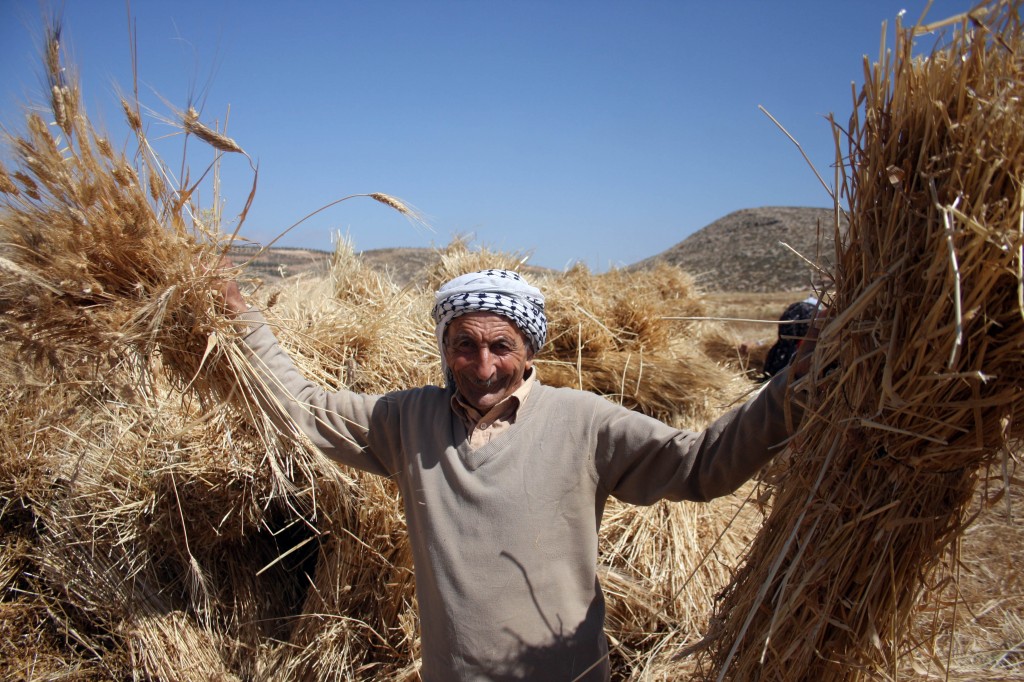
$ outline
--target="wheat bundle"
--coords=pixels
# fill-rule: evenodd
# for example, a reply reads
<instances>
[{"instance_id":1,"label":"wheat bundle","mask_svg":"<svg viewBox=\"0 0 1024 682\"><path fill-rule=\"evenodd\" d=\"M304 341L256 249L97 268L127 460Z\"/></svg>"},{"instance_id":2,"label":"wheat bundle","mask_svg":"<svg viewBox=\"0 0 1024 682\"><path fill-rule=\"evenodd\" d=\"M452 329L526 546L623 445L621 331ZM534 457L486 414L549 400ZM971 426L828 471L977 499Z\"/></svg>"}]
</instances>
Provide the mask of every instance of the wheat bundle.
<instances>
[{"instance_id":1,"label":"wheat bundle","mask_svg":"<svg viewBox=\"0 0 1024 682\"><path fill-rule=\"evenodd\" d=\"M366 678L401 680L415 671L418 637L411 555L396 485L377 476L358 473L344 476L345 483L338 488L328 483L320 486L320 505L323 512L314 524L316 533L307 537L313 548L307 551L308 575L296 602L289 605L285 643L264 656L265 679L313 680Z\"/></svg>"},{"instance_id":2,"label":"wheat bundle","mask_svg":"<svg viewBox=\"0 0 1024 682\"><path fill-rule=\"evenodd\" d=\"M159 351L168 374L182 386L191 384L201 396L230 382L228 366L215 360L225 353L213 347L213 358L203 358L209 340L225 333L224 324L211 311L210 278L202 274L201 261L210 262L214 233L196 217L198 211L188 200L195 187L172 187L166 170L149 150L139 123L132 123L143 152L134 165L91 125L80 105L79 83L60 61L59 29L52 29L47 37L45 73L51 90L52 125L35 112L27 113L27 132L8 140L17 169L0 168L0 325L26 360L47 363L57 374L97 373L112 365L131 372L140 383L149 378L148 360ZM125 112L135 113L135 107L123 99ZM209 359L200 377L198 370Z\"/></svg>"},{"instance_id":3,"label":"wheat bundle","mask_svg":"<svg viewBox=\"0 0 1024 682\"><path fill-rule=\"evenodd\" d=\"M121 98L121 105L138 146L131 160L92 125L83 107L75 72L61 61L60 27L49 27L44 52L51 124L31 110L26 116L26 133L8 137L14 171L0 164L0 332L15 351L14 370L23 362L48 369L53 378L122 386L126 390L154 395L158 375L186 400L195 399L203 406L231 405L261 429L267 449L276 449L277 437L255 402L262 389L237 343L234 322L219 312L214 291L225 272L217 267L233 239L220 233L219 211L201 209L197 198L209 168L193 183L187 170L178 183L148 142L136 102ZM215 166L224 153L244 154L237 143L199 120L199 114L189 106L177 124L187 137L196 137L215 149ZM316 454L284 449L273 455L278 487L292 489L291 472L307 479L318 478ZM364 195L413 218L412 209L387 194ZM236 221L241 227L255 190L252 194Z\"/></svg>"},{"instance_id":4,"label":"wheat bundle","mask_svg":"<svg viewBox=\"0 0 1024 682\"><path fill-rule=\"evenodd\" d=\"M703 343L705 329L669 318L699 315L705 311L691 276L673 266L664 264L650 270L632 273L617 270L594 276L581 264L561 275L545 279L549 314L549 342L547 350L537 358L542 377L548 384L573 387L602 394L624 405L666 421L681 420L697 425L720 413L722 406L735 398L742 389L734 373L707 355Z\"/></svg>"},{"instance_id":5,"label":"wheat bundle","mask_svg":"<svg viewBox=\"0 0 1024 682\"><path fill-rule=\"evenodd\" d=\"M745 500L755 485L748 484L736 494L704 503L682 503L660 502L649 507L638 507L610 500L603 519L601 537L602 581L608 600L607 630L616 646L616 654L629 662L632 670L646 675L661 651L676 652L680 647L692 644L707 627L708 608L715 596L731 580L733 567L753 538L764 517ZM675 671L677 680L681 662L672 659L662 667Z\"/></svg>"},{"instance_id":6,"label":"wheat bundle","mask_svg":"<svg viewBox=\"0 0 1024 682\"><path fill-rule=\"evenodd\" d=\"M425 275L425 285L428 291L435 291L446 282L465 273L488 269L505 269L518 271L531 270L525 266L529 256L525 254L507 253L495 250L487 247L471 248L471 239L467 236L457 236L447 246L439 251L440 259L428 269Z\"/></svg>"},{"instance_id":7,"label":"wheat bundle","mask_svg":"<svg viewBox=\"0 0 1024 682\"><path fill-rule=\"evenodd\" d=\"M412 667L417 644L411 566L397 491L389 481L371 476L325 476L292 499L275 494L271 473L260 460L266 453L259 436L249 425L182 411L174 402L111 401L79 394L76 387L58 383L43 389L24 388L12 396L17 414L5 414L4 456L0 460L4 540L0 560L5 597L0 603L5 619L3 647L12 651L3 667L10 672L38 668L52 658L55 668L97 670L96 678L254 679L326 679L325 669L340 679L351 679L372 668L386 678ZM40 644L27 652L6 645L31 638Z\"/></svg>"},{"instance_id":8,"label":"wheat bundle","mask_svg":"<svg viewBox=\"0 0 1024 682\"><path fill-rule=\"evenodd\" d=\"M3 531L0 535L0 630L0 671L9 679L57 679L56 675L71 672L87 680L108 679L100 652L103 648L94 639L92 631L84 633L66 616L67 608L47 587L40 565L38 543L39 533L33 508L36 499L48 495L55 477L49 471L50 462L38 454L47 449L56 434L22 426L34 425L42 404L31 399L26 390L17 388L13 378L5 374L0 405L0 453L0 519ZM65 421L75 409L75 405L61 401L58 416ZM76 645L86 650L87 655L76 655L71 651ZM57 402L51 402L49 412L53 413ZM58 398L68 398L67 392L61 391Z\"/></svg>"},{"instance_id":9,"label":"wheat bundle","mask_svg":"<svg viewBox=\"0 0 1024 682\"><path fill-rule=\"evenodd\" d=\"M201 183L184 178L178 185L148 142L139 114L140 104L122 98L120 103L139 148L132 161L95 128L81 105L80 87L72 67L64 64L59 25L47 28L44 65L52 124L33 111L26 113L26 132L7 138L15 170L0 165L0 332L15 355L4 354L17 378L23 366L46 367L52 380L89 382L99 389L154 395L158 375L177 391L203 405L226 404L256 416L252 394L258 387L236 343L232 322L217 312L213 292L224 240L195 200ZM223 152L238 152L236 144L200 122L191 108L179 126ZM294 460L307 477L314 477L310 456ZM276 437L267 429L264 440L270 447ZM276 471L283 472L290 466L281 462ZM282 475L279 486L290 486Z\"/></svg>"},{"instance_id":10,"label":"wheat bundle","mask_svg":"<svg viewBox=\"0 0 1024 682\"><path fill-rule=\"evenodd\" d=\"M218 619L218 581L210 577L229 541L267 523L263 501L270 495L269 476L253 486L251 468L242 465L235 447L248 442L250 454L272 452L287 462L307 462L302 454L282 448L240 389L246 366L230 339L234 330L214 309L210 276L203 265L220 258L215 229L203 223L189 198L196 187L171 188L168 173L148 147L135 106L121 101L141 148L134 165L94 128L81 106L78 83L61 62L60 29L50 29L45 48L52 124L30 111L25 134L8 138L16 170L0 169L0 327L3 336L2 373L18 389L11 402L30 409L4 412L4 471L3 518L5 530L29 541L12 543L20 570L4 592L32 596L22 635L57 644L67 668L104 679L124 677L137 669L157 678L174 669L218 671L217 634L194 624ZM210 447L194 428L215 421L192 413L188 402L168 405L162 398L173 388L204 407L229 402L253 420L227 429L223 448ZM220 138L193 117L186 129L216 146ZM192 620L191 637L176 637L184 610ZM10 658L12 667L37 654L47 661L46 647ZM260 622L243 608L234 610L235 623ZM183 498L192 526L184 523ZM185 500L189 489L205 489Z\"/></svg>"},{"instance_id":11,"label":"wheat bundle","mask_svg":"<svg viewBox=\"0 0 1024 682\"><path fill-rule=\"evenodd\" d=\"M23 393L14 404L31 406L27 416L5 422L22 437L4 448L3 473L19 473L3 491L5 529L23 525L32 542L15 545L19 581L36 574L40 579L18 590L35 596L19 607L59 603L63 622L47 607L48 617L18 626L36 633L62 629L81 633L89 651L102 662L102 680L142 673L147 678L209 679L208 675L251 677L257 670L285 671L297 678L305 655L348 680L366 667L396 665L395 644L402 645L407 665L414 650L410 559L401 552L406 543L396 493L386 480L327 475L285 499L275 493L261 438L248 424L191 414L172 402L111 404L102 398L74 406L75 420L65 413L66 397L32 400ZM336 637L321 638L324 614L335 614L349 626ZM75 663L77 646L63 645L57 651ZM263 648L264 655L252 658L252 651ZM23 521L10 508L23 509Z\"/></svg>"},{"instance_id":12,"label":"wheat bundle","mask_svg":"<svg viewBox=\"0 0 1024 682\"><path fill-rule=\"evenodd\" d=\"M577 264L565 273L546 282L550 298L549 311L551 352L561 359L596 358L607 352L653 352L664 349L687 328L678 321L667 319L672 316L703 315L704 308L691 276L672 265L660 264L649 270L634 272L616 270L600 275L593 275L585 265Z\"/></svg>"},{"instance_id":13,"label":"wheat bundle","mask_svg":"<svg viewBox=\"0 0 1024 682\"><path fill-rule=\"evenodd\" d=\"M848 131L850 149L842 192L849 201L849 235L837 258L832 318L816 348L812 409L795 439L796 455L783 463L772 513L718 610L720 625L712 644L713 673L720 679L865 679L900 675L900 654L932 642L917 641L909 629L924 590L941 584L943 557L956 561L952 543L967 523L965 512L978 481L991 466L1007 465L1008 445L1020 438L1024 421L1024 311L1021 274L1024 243L1024 61L1018 2L993 2L956 19L958 29L948 43L920 59L912 56L913 30L897 26L895 49L867 72ZM946 658L938 651L932 665Z\"/></svg>"},{"instance_id":14,"label":"wheat bundle","mask_svg":"<svg viewBox=\"0 0 1024 682\"><path fill-rule=\"evenodd\" d=\"M356 256L350 242L339 239L326 276L321 278L293 278L274 288L267 300L279 337L305 375L325 386L375 394L439 382L440 374L436 342L429 324L430 297L419 289L398 287L389 276L375 271Z\"/></svg>"}]
</instances>

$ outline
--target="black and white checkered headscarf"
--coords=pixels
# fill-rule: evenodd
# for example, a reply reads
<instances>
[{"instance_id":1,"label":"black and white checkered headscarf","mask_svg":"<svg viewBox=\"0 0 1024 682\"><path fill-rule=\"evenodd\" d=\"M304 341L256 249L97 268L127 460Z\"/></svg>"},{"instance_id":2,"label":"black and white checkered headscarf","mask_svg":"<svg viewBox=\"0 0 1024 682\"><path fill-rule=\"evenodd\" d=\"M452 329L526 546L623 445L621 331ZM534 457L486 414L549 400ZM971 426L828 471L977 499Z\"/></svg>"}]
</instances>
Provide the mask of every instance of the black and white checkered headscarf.
<instances>
[{"instance_id":1,"label":"black and white checkered headscarf","mask_svg":"<svg viewBox=\"0 0 1024 682\"><path fill-rule=\"evenodd\" d=\"M462 275L442 285L435 295L435 304L432 310L432 317L436 324L436 336L444 373L450 385L452 381L445 361L444 342L445 330L452 320L464 314L475 312L493 312L508 318L524 333L534 353L538 353L545 343L547 332L547 322L544 310L544 297L540 290L528 284L520 274L511 270L489 269Z\"/></svg>"}]
</instances>

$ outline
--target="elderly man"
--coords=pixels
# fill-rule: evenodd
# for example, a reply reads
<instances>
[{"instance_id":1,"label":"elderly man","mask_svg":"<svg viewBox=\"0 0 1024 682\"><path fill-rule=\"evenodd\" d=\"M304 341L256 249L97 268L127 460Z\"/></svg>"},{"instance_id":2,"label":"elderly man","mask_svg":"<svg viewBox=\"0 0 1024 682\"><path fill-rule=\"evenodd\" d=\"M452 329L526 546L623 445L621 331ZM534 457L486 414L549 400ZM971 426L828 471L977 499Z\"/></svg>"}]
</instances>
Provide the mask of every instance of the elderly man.
<instances>
[{"instance_id":1,"label":"elderly man","mask_svg":"<svg viewBox=\"0 0 1024 682\"><path fill-rule=\"evenodd\" d=\"M543 385L532 363L547 337L543 295L515 271L487 270L460 276L440 288L432 311L447 387L430 386L380 395L325 391L300 375L258 312L249 310L233 282L224 288L225 305L251 324L245 342L281 407L327 456L341 463L395 479L401 490L412 548L421 621L422 677L426 682L462 680L605 680L609 677L603 595L597 579L598 532L608 496L644 506L659 500L707 500L733 491L765 464L789 436L782 413L788 375L776 377L748 402L719 419L701 433L681 431L586 392Z\"/></svg>"}]
</instances>

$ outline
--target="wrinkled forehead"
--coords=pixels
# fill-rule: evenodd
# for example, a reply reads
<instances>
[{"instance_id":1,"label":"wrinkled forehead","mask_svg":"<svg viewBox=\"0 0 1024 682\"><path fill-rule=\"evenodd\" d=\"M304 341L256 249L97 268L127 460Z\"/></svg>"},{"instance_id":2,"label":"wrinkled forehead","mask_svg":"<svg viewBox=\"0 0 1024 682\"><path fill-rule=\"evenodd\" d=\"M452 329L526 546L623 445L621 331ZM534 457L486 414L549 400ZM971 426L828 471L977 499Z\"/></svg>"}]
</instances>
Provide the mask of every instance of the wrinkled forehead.
<instances>
[{"instance_id":1,"label":"wrinkled forehead","mask_svg":"<svg viewBox=\"0 0 1024 682\"><path fill-rule=\"evenodd\" d=\"M445 328L445 338L452 338L459 334L477 340L492 340L505 336L513 336L528 344L528 338L525 332L510 318L492 311L475 311L462 314L452 319Z\"/></svg>"}]
</instances>

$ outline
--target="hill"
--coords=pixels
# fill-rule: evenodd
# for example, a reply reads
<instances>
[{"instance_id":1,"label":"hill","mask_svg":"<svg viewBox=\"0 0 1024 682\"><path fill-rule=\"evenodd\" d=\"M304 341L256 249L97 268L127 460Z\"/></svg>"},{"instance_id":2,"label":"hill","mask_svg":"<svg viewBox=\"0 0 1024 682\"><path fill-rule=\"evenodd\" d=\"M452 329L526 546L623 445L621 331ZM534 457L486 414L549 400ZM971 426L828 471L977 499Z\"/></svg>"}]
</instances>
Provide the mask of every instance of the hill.
<instances>
[{"instance_id":1,"label":"hill","mask_svg":"<svg viewBox=\"0 0 1024 682\"><path fill-rule=\"evenodd\" d=\"M704 290L710 292L742 292L753 293L806 291L816 279L806 262L782 244L787 244L808 259L817 262L831 262L834 251L832 229L832 211L828 209L799 207L764 207L736 211L710 224L669 249L625 268L629 270L647 269L660 261L672 262L695 276ZM269 284L286 277L326 272L332 257L329 252L310 249L275 247L250 262L248 272ZM360 252L360 256L374 268L391 273L397 283L406 284L420 279L423 272L440 258L438 252L427 248L384 248ZM239 246L232 249L232 257L239 263L248 262L255 252L255 247ZM819 249L819 227L823 233Z\"/></svg>"},{"instance_id":2,"label":"hill","mask_svg":"<svg viewBox=\"0 0 1024 682\"><path fill-rule=\"evenodd\" d=\"M796 207L762 207L736 211L710 224L663 252L632 265L627 269L644 269L664 260L677 265L696 277L702 288L707 291L755 292L760 293L805 290L820 279L813 270L794 250L808 260L818 263L831 263L834 258L833 213L831 209Z\"/></svg>"},{"instance_id":3,"label":"hill","mask_svg":"<svg viewBox=\"0 0 1024 682\"><path fill-rule=\"evenodd\" d=\"M245 264L249 275L269 284L291 277L306 275L316 276L326 273L330 266L332 253L323 250L288 247L273 247L258 255L259 246L237 245L230 249L230 257L239 265ZM419 278L426 269L441 258L436 250L424 248L405 248L399 247L363 251L358 254L367 264L376 269L389 272L397 283L406 284Z\"/></svg>"},{"instance_id":4,"label":"hill","mask_svg":"<svg viewBox=\"0 0 1024 682\"><path fill-rule=\"evenodd\" d=\"M331 257L331 252L312 249L284 247L273 247L260 254L258 246L236 245L230 249L230 256L237 265L245 265L248 276L261 279L266 283L272 283L290 277L306 274L321 274L327 271Z\"/></svg>"}]
</instances>

